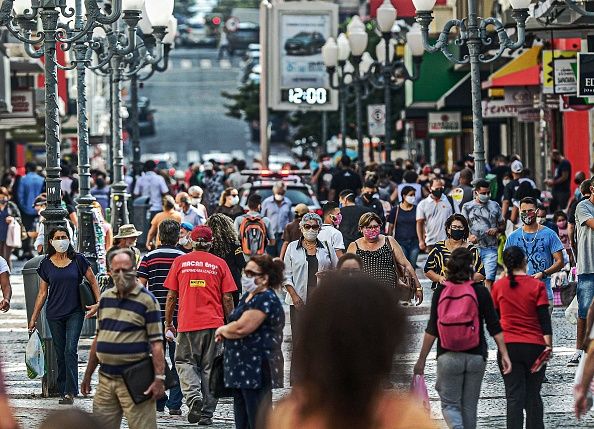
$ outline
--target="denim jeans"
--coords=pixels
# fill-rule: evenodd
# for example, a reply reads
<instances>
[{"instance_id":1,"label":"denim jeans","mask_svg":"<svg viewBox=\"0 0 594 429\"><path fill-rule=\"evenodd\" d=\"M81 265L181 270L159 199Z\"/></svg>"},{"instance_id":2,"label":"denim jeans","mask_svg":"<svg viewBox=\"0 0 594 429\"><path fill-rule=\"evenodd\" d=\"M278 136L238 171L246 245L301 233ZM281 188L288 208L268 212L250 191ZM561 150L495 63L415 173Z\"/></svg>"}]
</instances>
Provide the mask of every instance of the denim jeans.
<instances>
[{"instance_id":1,"label":"denim jeans","mask_svg":"<svg viewBox=\"0 0 594 429\"><path fill-rule=\"evenodd\" d=\"M235 429L255 429L262 426L261 422L265 421L266 414L272 407L272 394L271 385L270 368L266 359L263 359L262 368L262 387L258 389L233 389Z\"/></svg>"},{"instance_id":2,"label":"denim jeans","mask_svg":"<svg viewBox=\"0 0 594 429\"><path fill-rule=\"evenodd\" d=\"M275 233L275 244L274 246L270 245L266 246L266 253L273 257L281 256L280 255L280 254L282 247L283 242L282 237L282 233Z\"/></svg>"},{"instance_id":3,"label":"denim jeans","mask_svg":"<svg viewBox=\"0 0 594 429\"><path fill-rule=\"evenodd\" d=\"M589 273L587 274L582 274L578 275L577 288L578 313L578 317L585 320L587 317L588 310L591 304L594 299L594 273Z\"/></svg>"},{"instance_id":4,"label":"denim jeans","mask_svg":"<svg viewBox=\"0 0 594 429\"><path fill-rule=\"evenodd\" d=\"M408 240L402 240L398 241L399 244L407 260L412 264L413 268L417 269L417 261L420 250L419 248L418 239L412 239Z\"/></svg>"},{"instance_id":5,"label":"denim jeans","mask_svg":"<svg viewBox=\"0 0 594 429\"><path fill-rule=\"evenodd\" d=\"M170 390L168 396L167 394L162 398L156 401L156 406L158 410L163 410L165 406L170 410L177 410L181 409L183 397L182 393L181 388L178 383L178 385ZM179 380L175 365L175 357L176 343L174 342L165 341L165 347L167 347L170 360L172 365L171 369L175 379Z\"/></svg>"},{"instance_id":6,"label":"denim jeans","mask_svg":"<svg viewBox=\"0 0 594 429\"><path fill-rule=\"evenodd\" d=\"M48 320L48 322L57 358L58 371L57 378L58 391L63 396L69 394L74 396L78 395L78 356L77 351L78 343L82 329L84 318L84 314L81 310L59 320Z\"/></svg>"},{"instance_id":7,"label":"denim jeans","mask_svg":"<svg viewBox=\"0 0 594 429\"><path fill-rule=\"evenodd\" d=\"M497 247L487 247L485 248L479 248L480 256L485 270L485 274L486 280L495 281L497 273L498 265L498 251Z\"/></svg>"},{"instance_id":8,"label":"denim jeans","mask_svg":"<svg viewBox=\"0 0 594 429\"><path fill-rule=\"evenodd\" d=\"M436 389L440 397L443 415L449 429L476 429L477 407L480 394L481 386L486 367L486 362L483 356L473 354L457 352L446 352L437 359L437 376Z\"/></svg>"}]
</instances>

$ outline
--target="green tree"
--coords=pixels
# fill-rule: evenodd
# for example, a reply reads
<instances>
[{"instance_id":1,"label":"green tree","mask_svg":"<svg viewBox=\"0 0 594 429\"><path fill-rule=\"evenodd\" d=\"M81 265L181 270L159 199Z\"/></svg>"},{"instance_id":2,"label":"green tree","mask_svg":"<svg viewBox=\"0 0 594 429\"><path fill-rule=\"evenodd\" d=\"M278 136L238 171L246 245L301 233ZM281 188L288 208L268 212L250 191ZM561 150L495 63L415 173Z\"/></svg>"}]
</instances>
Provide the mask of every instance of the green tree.
<instances>
[{"instance_id":1,"label":"green tree","mask_svg":"<svg viewBox=\"0 0 594 429\"><path fill-rule=\"evenodd\" d=\"M219 0L218 5L213 9L213 13L223 14L224 19L230 18L233 8L251 8L258 9L260 4L260 0Z\"/></svg>"}]
</instances>

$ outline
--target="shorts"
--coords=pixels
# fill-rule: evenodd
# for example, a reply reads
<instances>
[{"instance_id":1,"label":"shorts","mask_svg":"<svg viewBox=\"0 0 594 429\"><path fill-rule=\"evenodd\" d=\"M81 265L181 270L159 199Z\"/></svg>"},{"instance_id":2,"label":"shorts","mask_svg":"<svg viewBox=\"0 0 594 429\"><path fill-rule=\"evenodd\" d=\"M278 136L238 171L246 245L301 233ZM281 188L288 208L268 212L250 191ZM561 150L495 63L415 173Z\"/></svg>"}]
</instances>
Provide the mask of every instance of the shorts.
<instances>
[{"instance_id":1,"label":"shorts","mask_svg":"<svg viewBox=\"0 0 594 429\"><path fill-rule=\"evenodd\" d=\"M588 310L594 298L594 273L590 273L586 274L578 274L577 290L578 312L578 317L581 319L587 319Z\"/></svg>"},{"instance_id":2,"label":"shorts","mask_svg":"<svg viewBox=\"0 0 594 429\"><path fill-rule=\"evenodd\" d=\"M495 281L497 273L498 265L498 251L496 247L489 247L485 248L479 248L480 257L484 267L485 272L486 280L491 281Z\"/></svg>"}]
</instances>

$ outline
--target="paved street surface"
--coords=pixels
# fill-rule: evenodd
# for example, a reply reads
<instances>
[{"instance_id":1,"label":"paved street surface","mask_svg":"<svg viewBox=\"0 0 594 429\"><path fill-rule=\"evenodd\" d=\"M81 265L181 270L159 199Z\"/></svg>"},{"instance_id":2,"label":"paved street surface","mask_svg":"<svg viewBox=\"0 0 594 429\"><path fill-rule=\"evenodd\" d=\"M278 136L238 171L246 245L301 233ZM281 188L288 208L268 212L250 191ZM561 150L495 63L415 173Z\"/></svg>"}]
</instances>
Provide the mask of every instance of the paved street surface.
<instances>
[{"instance_id":1,"label":"paved street surface","mask_svg":"<svg viewBox=\"0 0 594 429\"><path fill-rule=\"evenodd\" d=\"M57 398L40 398L40 381L27 379L24 358L27 337L27 326L22 278L20 274L22 263L16 263L11 278L14 290L11 312L0 315L0 346L7 375L7 382L12 404L24 429L35 429L46 413L57 408ZM546 428L560 428L594 427L594 415L578 423L573 416L572 383L575 369L564 366L571 355L575 336L574 327L565 322L562 308L554 311L555 355L547 372L550 383L544 385L542 391L546 414L545 423ZM479 405L479 428L505 428L505 395L502 380L495 363L495 344L490 340L490 356ZM391 380L396 388L406 389L410 381L413 366L416 359L429 309L430 293L428 283L423 281L428 300L421 307L410 310L410 334L406 342L404 353L397 355ZM434 389L435 381L435 362L433 354L428 361L426 372L433 417L444 427L437 394ZM222 400L218 406L213 429L233 429L232 400ZM185 428L196 427L186 421L187 408L183 406L184 416L175 418L163 413L159 417L159 428ZM79 363L79 378L83 375L90 345L90 339L83 339L80 346ZM285 329L285 341L283 347L286 359L284 367L289 368L289 354L291 346L290 329L288 324ZM75 406L91 411L92 398L78 398ZM287 389L280 389L274 392L274 401L289 393Z\"/></svg>"}]
</instances>

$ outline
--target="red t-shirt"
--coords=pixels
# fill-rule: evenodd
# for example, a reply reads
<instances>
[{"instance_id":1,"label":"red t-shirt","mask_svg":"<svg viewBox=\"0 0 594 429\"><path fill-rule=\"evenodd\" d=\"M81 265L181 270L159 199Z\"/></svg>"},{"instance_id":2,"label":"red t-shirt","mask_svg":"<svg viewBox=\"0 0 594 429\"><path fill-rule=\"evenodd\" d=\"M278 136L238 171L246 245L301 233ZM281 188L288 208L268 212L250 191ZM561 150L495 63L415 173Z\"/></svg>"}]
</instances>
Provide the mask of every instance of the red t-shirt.
<instances>
[{"instance_id":1,"label":"red t-shirt","mask_svg":"<svg viewBox=\"0 0 594 429\"><path fill-rule=\"evenodd\" d=\"M492 295L495 307L500 312L500 322L503 329L505 343L524 343L545 345L542 329L538 318L537 307L544 305L549 305L545 284L541 281L527 275L515 276L517 284L514 288L510 287L509 277L505 277L495 282L492 287Z\"/></svg>"},{"instance_id":2,"label":"red t-shirt","mask_svg":"<svg viewBox=\"0 0 594 429\"><path fill-rule=\"evenodd\" d=\"M177 332L186 332L217 328L224 324L224 315L222 301L223 294L234 292L237 288L228 266L224 260L209 253L200 251L194 251L186 255L179 256L174 260L163 287L179 292L178 321Z\"/></svg>"}]
</instances>

